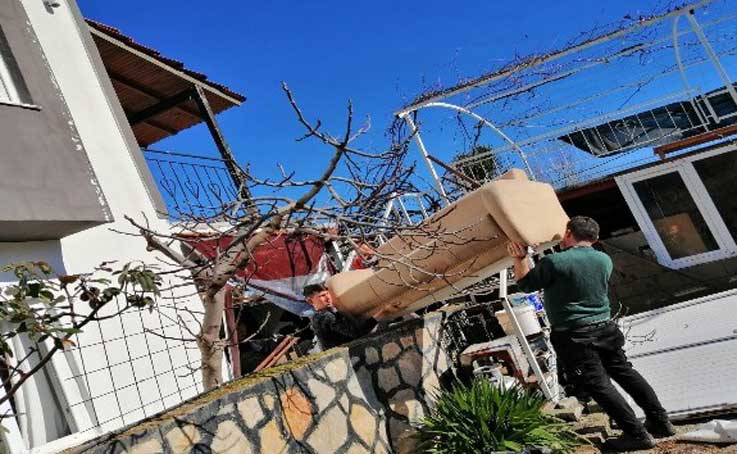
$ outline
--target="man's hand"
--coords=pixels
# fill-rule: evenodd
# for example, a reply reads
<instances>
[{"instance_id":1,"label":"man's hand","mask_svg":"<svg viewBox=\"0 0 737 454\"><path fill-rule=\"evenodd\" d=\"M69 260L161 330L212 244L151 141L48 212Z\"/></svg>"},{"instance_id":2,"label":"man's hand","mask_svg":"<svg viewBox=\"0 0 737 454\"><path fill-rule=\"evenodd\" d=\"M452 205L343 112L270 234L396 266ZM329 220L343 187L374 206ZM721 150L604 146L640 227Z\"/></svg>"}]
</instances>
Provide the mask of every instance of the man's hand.
<instances>
[{"instance_id":1,"label":"man's hand","mask_svg":"<svg viewBox=\"0 0 737 454\"><path fill-rule=\"evenodd\" d=\"M530 264L527 258L528 254L528 247L518 243L510 242L507 245L507 250L510 257L514 258L514 272L515 278L518 282L526 276L530 271Z\"/></svg>"},{"instance_id":2,"label":"man's hand","mask_svg":"<svg viewBox=\"0 0 737 454\"><path fill-rule=\"evenodd\" d=\"M522 259L526 258L528 254L528 250L527 246L523 246L522 244L514 242L507 242L507 249L509 256L518 259Z\"/></svg>"},{"instance_id":3,"label":"man's hand","mask_svg":"<svg viewBox=\"0 0 737 454\"><path fill-rule=\"evenodd\" d=\"M380 308L370 316L375 319L379 320L396 312L400 309L400 304L394 303L395 304L386 305Z\"/></svg>"}]
</instances>

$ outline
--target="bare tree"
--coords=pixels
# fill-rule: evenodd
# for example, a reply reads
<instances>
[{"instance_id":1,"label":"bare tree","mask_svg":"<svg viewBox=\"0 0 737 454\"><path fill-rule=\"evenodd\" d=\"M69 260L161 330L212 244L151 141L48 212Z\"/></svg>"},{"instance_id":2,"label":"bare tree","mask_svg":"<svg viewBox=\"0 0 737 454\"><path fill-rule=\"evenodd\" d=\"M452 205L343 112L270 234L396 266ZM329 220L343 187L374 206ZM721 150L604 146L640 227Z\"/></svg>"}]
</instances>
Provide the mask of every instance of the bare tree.
<instances>
[{"instance_id":1,"label":"bare tree","mask_svg":"<svg viewBox=\"0 0 737 454\"><path fill-rule=\"evenodd\" d=\"M307 132L296 141L311 139L321 142L332 152L322 172L316 179L297 180L294 173L279 167L279 179L259 179L242 170L244 188L238 193L255 195L246 200L223 201L217 215L207 218L187 216L175 226L174 234L154 231L146 222L127 217L129 221L145 239L149 250L160 252L189 273L205 309L200 331L194 336L201 352L203 384L207 390L219 385L222 379L222 355L227 341L220 338L226 287L253 259L253 251L275 234L295 235L305 233L333 241L338 240L357 248L372 241L378 232L386 232L392 226L380 215L386 205L396 194L412 189L410 178L414 166L406 166L404 158L409 138L393 144L387 151L372 153L354 147L353 143L370 129L370 120L355 129L353 105L348 102L345 129L339 137L323 131L320 119L312 122L306 118L287 85L283 83L282 88L299 122ZM176 233L190 232L204 229L211 233L210 238L228 238L228 245L217 249L214 257L207 257L182 241ZM285 193L302 191L295 199Z\"/></svg>"},{"instance_id":2,"label":"bare tree","mask_svg":"<svg viewBox=\"0 0 737 454\"><path fill-rule=\"evenodd\" d=\"M166 232L155 231L145 219L127 218L137 234L144 238L148 249L164 254L164 266L153 267L142 263L127 264L116 270L104 263L87 275L59 276L43 262L14 264L1 271L15 273L18 283L5 289L0 308L0 321L4 324L0 340L0 349L6 358L0 370L5 392L0 403L11 400L23 383L47 364L57 352L74 345L73 337L89 324L119 316L127 310L145 308L156 310L158 300L166 290L163 277L175 274L186 278L174 286L193 285L203 304L199 333L190 332L201 353L201 372L205 388L210 389L221 384L223 351L230 339L221 339L222 318L229 283L244 289L250 282L236 275L253 263L255 249L277 235L309 235L338 243L363 255L373 255L387 269L411 269L415 277L401 283L406 288L420 288L427 279L447 279L451 277L423 267L427 258L457 243L471 241L464 230L473 230L473 225L454 233L446 230L439 221L429 225L402 225L398 219L384 216L385 206L400 193L417 191L413 183L413 165L407 165L405 157L411 136L398 135L387 150L375 154L355 147L353 143L370 129L369 121L355 129L353 106L348 102L344 132L339 137L323 131L320 120L312 122L306 118L285 83L283 89L298 121L307 131L297 141L314 140L324 144L329 151L324 169L317 178L302 180L280 167L278 179L258 179L242 169L243 185L237 193L255 195L220 202L215 215L206 218L188 215ZM218 246L213 254L205 255L184 240L184 233L203 232ZM12 358L11 339L15 336L28 336L34 345L19 358ZM391 236L398 237L405 249L383 254L376 250L379 241Z\"/></svg>"}]
</instances>

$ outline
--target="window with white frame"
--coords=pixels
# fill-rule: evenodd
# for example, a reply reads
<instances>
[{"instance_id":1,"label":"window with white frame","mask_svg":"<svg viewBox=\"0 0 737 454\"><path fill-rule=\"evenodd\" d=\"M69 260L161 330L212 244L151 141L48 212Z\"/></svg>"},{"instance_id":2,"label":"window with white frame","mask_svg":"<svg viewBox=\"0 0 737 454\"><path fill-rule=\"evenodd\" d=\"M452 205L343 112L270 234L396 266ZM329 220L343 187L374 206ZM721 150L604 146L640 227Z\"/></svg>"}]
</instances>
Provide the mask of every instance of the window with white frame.
<instances>
[{"instance_id":1,"label":"window with white frame","mask_svg":"<svg viewBox=\"0 0 737 454\"><path fill-rule=\"evenodd\" d=\"M21 104L31 104L31 100L14 56L3 31L0 26L0 103Z\"/></svg>"},{"instance_id":2,"label":"window with white frame","mask_svg":"<svg viewBox=\"0 0 737 454\"><path fill-rule=\"evenodd\" d=\"M737 174L737 144L730 144L707 152L695 154L664 164L617 177L616 181L651 248L661 264L676 269L737 256L737 198L734 190Z\"/></svg>"}]
</instances>

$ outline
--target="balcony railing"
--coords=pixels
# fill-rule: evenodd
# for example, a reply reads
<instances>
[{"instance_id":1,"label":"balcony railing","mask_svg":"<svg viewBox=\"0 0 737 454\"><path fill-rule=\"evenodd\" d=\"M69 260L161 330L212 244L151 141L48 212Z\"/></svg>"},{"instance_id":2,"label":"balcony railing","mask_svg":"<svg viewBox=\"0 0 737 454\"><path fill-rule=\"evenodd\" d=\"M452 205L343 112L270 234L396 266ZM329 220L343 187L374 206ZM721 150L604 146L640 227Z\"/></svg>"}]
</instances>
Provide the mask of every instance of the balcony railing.
<instances>
[{"instance_id":1,"label":"balcony railing","mask_svg":"<svg viewBox=\"0 0 737 454\"><path fill-rule=\"evenodd\" d=\"M195 155L176 152L144 149L144 154L150 169L167 206L170 217L179 219L188 217L203 218L210 218L217 217L226 210L233 209L233 204L238 198L238 188L235 184L227 168L224 160L220 158Z\"/></svg>"}]
</instances>

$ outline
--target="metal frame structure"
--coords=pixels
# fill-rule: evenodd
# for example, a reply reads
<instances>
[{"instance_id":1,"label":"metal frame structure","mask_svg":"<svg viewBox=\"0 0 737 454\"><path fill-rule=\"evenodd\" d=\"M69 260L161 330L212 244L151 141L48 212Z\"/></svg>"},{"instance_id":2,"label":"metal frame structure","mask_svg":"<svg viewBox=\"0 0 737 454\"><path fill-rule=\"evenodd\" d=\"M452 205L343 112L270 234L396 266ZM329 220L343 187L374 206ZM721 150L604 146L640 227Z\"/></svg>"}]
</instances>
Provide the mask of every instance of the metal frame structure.
<instances>
[{"instance_id":1,"label":"metal frame structure","mask_svg":"<svg viewBox=\"0 0 737 454\"><path fill-rule=\"evenodd\" d=\"M693 97L701 92L689 84L686 70L701 63L683 62L679 39L682 35L693 32L706 53L706 61L710 62L725 87L723 91L712 92L711 97L726 91L737 106L737 92L711 43L696 18L695 11L710 4L713 0L703 0L639 22L634 25L592 38L582 43L542 57L531 58L514 67L486 75L466 83L425 96L396 112L395 116L407 125L421 157L428 170L432 184L445 205L452 201L433 163L438 161L428 150L420 127L415 122L416 114L421 110L429 108L440 108L456 112L474 119L480 127L485 126L504 142L504 146L456 162L454 167L484 159L492 154L508 151L515 152L531 180L540 179L529 160L530 153L523 148L536 143L560 138L602 121L608 122L666 102L677 102L690 103L698 117L698 122L690 124L691 129L705 128L710 119L718 123L722 119L715 110L708 96L700 97L707 111ZM655 43L672 41L675 63L674 67L656 77L662 77L675 71L679 73L683 89L679 91L666 93L646 102L619 108L596 117L588 117L575 123L517 141L504 131L504 126L496 124L475 110L482 105L501 100L567 77L610 61L606 59L589 61L577 67L499 93L473 100L463 105L451 102L449 98L486 86L510 76L518 71L525 71L624 36L628 34L673 19L671 38L661 39ZM499 275L499 296L512 323L514 331L533 370L540 380L540 388L548 399L555 400L559 399L559 390L556 377L548 383L520 326L507 295L507 266ZM435 301L443 300L495 274L497 270L486 269L428 297ZM640 50L641 44L612 53L608 58L619 58L633 55ZM680 17L686 15L691 31L680 31L678 25ZM588 102L604 97L606 92L584 99ZM627 86L612 88L609 93L624 90ZM640 81L634 81L628 88L637 88ZM556 109L562 110L574 107L563 105ZM658 158L651 156L643 159L653 160ZM387 206L387 215L393 207ZM710 23L719 23L722 18Z\"/></svg>"},{"instance_id":2,"label":"metal frame structure","mask_svg":"<svg viewBox=\"0 0 737 454\"><path fill-rule=\"evenodd\" d=\"M507 76L522 68L526 69L548 63L595 45L608 41L626 34L655 24L671 18L676 17L705 6L714 0L701 0L696 3L679 8L659 16L640 21L635 25L593 38L580 44L566 48L543 57L532 58L514 67L483 76L471 82L457 86L411 104L396 112L394 114L400 117L418 110L430 103L483 86Z\"/></svg>"},{"instance_id":3,"label":"metal frame structure","mask_svg":"<svg viewBox=\"0 0 737 454\"><path fill-rule=\"evenodd\" d=\"M395 112L395 116L407 124L421 157L427 168L433 186L443 203L447 204L451 201L437 170L422 134L422 127L417 125L413 117L421 110L429 108L442 108L468 116L489 129L507 145L455 162L456 167L476 162L496 153L513 152L520 160L531 180L541 179L529 161L530 152L523 149L533 144L560 137L600 121L611 121L625 114L662 102L692 97L699 91L689 84L686 71L690 67L683 62L679 42L681 36L693 32L706 53L708 60L714 68L730 96L737 105L737 90L732 84L720 59L695 16L695 11L710 4L714 0L703 0L638 22L634 25L595 37L581 43L541 57L530 58L515 66L485 75L466 83L422 97L415 102ZM603 59L583 63L578 67L531 82L518 87L468 102L464 105L450 102L449 98L490 85L521 71L527 71L575 54L591 47L602 44L671 19L673 23L671 37L655 41L652 45L659 44L672 40L675 57L674 71L679 71L684 90L667 94L643 103L616 110L595 118L590 117L571 125L518 141L504 131L504 127L495 123L475 110L482 105L508 98L531 89L559 80L618 58L631 56L642 49L642 44L623 49ZM704 127L709 117L717 121L721 119L716 113L707 97L702 97L708 112L703 112L700 106L691 99L683 102L690 102L699 116L699 124L691 124L692 128ZM690 31L679 31L678 24L680 17L685 15L690 25ZM620 91L626 87L615 87L611 92ZM726 19L721 18L709 23L714 24ZM561 106L561 110L573 106Z\"/></svg>"},{"instance_id":4,"label":"metal frame structure","mask_svg":"<svg viewBox=\"0 0 737 454\"><path fill-rule=\"evenodd\" d=\"M499 296L501 300L505 311L509 317L516 337L522 347L524 353L537 378L541 390L547 399L557 403L560 397L560 390L557 381L557 375L555 370L551 371L551 383L548 382L523 331L510 302L508 296L508 268L506 268L499 273ZM549 352L553 350L547 339Z\"/></svg>"},{"instance_id":5,"label":"metal frame structure","mask_svg":"<svg viewBox=\"0 0 737 454\"><path fill-rule=\"evenodd\" d=\"M731 143L710 151L681 158L677 160L624 175L616 177L615 180L643 233L656 255L658 262L672 269L679 269L699 264L733 257L737 255L737 245L713 201L700 176L693 166L694 162L709 158L720 154L737 152L735 144ZM718 246L716 250L676 259L671 257L653 222L634 188L635 183L671 173L678 174L704 220Z\"/></svg>"},{"instance_id":6,"label":"metal frame structure","mask_svg":"<svg viewBox=\"0 0 737 454\"><path fill-rule=\"evenodd\" d=\"M500 129L485 118L466 108L449 103L443 102L433 102L424 104L423 108L432 107L447 108L470 116L489 128L498 135L512 147L520 156L525 166L525 169L532 180L535 180L534 172L530 166L524 151L508 136ZM409 115L409 113L404 113L398 115L405 120L415 134L415 138L428 167L431 173L436 180L436 188L439 184L439 191L445 196L445 192L438 178L434 168L420 136L420 134Z\"/></svg>"}]
</instances>

